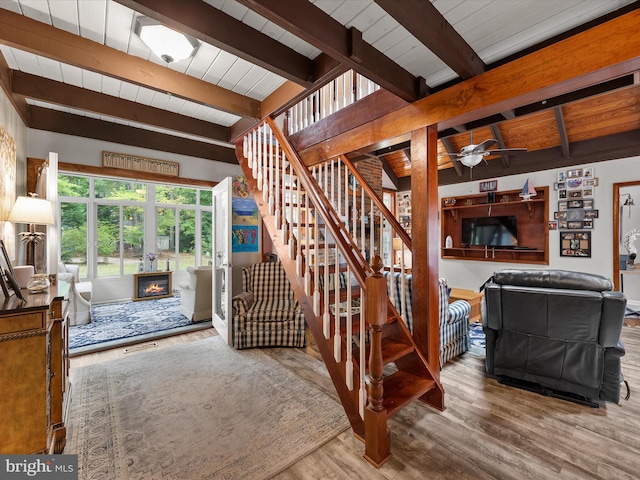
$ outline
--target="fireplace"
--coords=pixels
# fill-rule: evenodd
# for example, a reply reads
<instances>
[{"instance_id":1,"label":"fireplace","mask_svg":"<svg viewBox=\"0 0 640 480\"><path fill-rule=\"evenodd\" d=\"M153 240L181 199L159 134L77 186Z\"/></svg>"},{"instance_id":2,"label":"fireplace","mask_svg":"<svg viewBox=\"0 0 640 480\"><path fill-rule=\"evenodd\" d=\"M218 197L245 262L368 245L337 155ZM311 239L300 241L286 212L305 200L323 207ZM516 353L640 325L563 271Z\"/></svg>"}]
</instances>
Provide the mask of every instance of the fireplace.
<instances>
[{"instance_id":1,"label":"fireplace","mask_svg":"<svg viewBox=\"0 0 640 480\"><path fill-rule=\"evenodd\" d=\"M156 272L138 273L134 274L134 294L133 301L163 298L172 296L172 285L171 281L172 277L172 272L168 271Z\"/></svg>"}]
</instances>

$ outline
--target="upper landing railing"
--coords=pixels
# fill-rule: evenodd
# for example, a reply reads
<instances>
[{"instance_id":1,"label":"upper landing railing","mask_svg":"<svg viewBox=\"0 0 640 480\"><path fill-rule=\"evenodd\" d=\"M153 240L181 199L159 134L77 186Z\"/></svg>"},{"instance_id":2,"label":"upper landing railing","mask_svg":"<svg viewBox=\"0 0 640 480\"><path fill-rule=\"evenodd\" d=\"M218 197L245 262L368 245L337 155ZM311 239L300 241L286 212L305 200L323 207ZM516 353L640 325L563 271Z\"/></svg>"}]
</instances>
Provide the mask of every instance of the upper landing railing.
<instances>
[{"instance_id":1,"label":"upper landing railing","mask_svg":"<svg viewBox=\"0 0 640 480\"><path fill-rule=\"evenodd\" d=\"M379 85L354 71L350 70L325 85L289 109L289 115L288 134L293 134L348 106L380 89Z\"/></svg>"}]
</instances>

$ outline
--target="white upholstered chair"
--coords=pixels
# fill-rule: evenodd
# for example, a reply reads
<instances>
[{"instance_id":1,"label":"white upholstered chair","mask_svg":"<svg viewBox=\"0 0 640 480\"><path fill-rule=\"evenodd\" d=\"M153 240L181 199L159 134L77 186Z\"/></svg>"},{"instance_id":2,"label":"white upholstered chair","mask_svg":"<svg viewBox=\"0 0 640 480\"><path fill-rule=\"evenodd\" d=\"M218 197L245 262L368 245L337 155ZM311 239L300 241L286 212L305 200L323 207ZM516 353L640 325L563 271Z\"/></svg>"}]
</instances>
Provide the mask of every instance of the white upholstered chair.
<instances>
[{"instance_id":1,"label":"white upholstered chair","mask_svg":"<svg viewBox=\"0 0 640 480\"><path fill-rule=\"evenodd\" d=\"M186 269L189 275L189 280L180 283L181 291L181 302L180 313L184 315L194 322L212 319L212 266L204 266L196 267L188 266Z\"/></svg>"},{"instance_id":2,"label":"white upholstered chair","mask_svg":"<svg viewBox=\"0 0 640 480\"><path fill-rule=\"evenodd\" d=\"M60 261L59 266L58 279L70 283L67 299L68 298L69 303L67 313L70 326L83 325L91 322L92 282L80 282L79 275L79 267L76 265L67 265Z\"/></svg>"}]
</instances>

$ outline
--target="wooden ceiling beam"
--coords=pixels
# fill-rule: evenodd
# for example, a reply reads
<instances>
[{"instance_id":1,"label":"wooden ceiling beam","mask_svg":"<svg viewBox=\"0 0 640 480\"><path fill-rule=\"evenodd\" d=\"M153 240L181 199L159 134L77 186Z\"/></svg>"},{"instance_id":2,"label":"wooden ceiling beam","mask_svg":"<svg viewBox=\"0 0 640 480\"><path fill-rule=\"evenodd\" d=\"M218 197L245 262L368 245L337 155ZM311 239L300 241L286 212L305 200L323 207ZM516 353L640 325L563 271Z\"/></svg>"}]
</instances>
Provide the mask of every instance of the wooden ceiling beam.
<instances>
[{"instance_id":1,"label":"wooden ceiling beam","mask_svg":"<svg viewBox=\"0 0 640 480\"><path fill-rule=\"evenodd\" d=\"M354 29L348 29L310 2L306 1L256 0L236 0L240 3L319 49L403 99L411 102L417 100L425 90L424 80L416 77L369 44L361 39L361 33Z\"/></svg>"},{"instance_id":2,"label":"wooden ceiling beam","mask_svg":"<svg viewBox=\"0 0 640 480\"><path fill-rule=\"evenodd\" d=\"M5 9L0 9L0 43L57 61L165 93L169 94L243 117L260 118L260 102L210 83L126 53L78 36Z\"/></svg>"},{"instance_id":3,"label":"wooden ceiling beam","mask_svg":"<svg viewBox=\"0 0 640 480\"><path fill-rule=\"evenodd\" d=\"M441 141L444 147L446 152L453 155L459 153L455 151L455 150L449 137L445 138L442 138ZM459 175L457 176L462 176L462 168L459 162L454 158L450 157L451 162L455 171Z\"/></svg>"},{"instance_id":4,"label":"wooden ceiling beam","mask_svg":"<svg viewBox=\"0 0 640 480\"><path fill-rule=\"evenodd\" d=\"M489 126L493 136L494 140L495 138L498 142L498 147L502 149L506 148L505 144L498 125L497 124L493 124ZM510 164L510 155L507 153L500 154L502 165L505 168L509 168Z\"/></svg>"},{"instance_id":5,"label":"wooden ceiling beam","mask_svg":"<svg viewBox=\"0 0 640 480\"><path fill-rule=\"evenodd\" d=\"M571 156L570 146L566 129L566 125L564 119L563 111L561 106L556 106L554 109L555 118L558 131L560 138L561 144L561 148L563 157L568 158Z\"/></svg>"},{"instance_id":6,"label":"wooden ceiling beam","mask_svg":"<svg viewBox=\"0 0 640 480\"><path fill-rule=\"evenodd\" d=\"M408 106L387 114L369 123L344 132L299 152L303 160L309 165L355 150L366 150L367 147L429 125L437 125L441 130L524 105L530 104L561 95L625 75L631 74L640 68L640 35L636 34L640 22L640 11L635 10L615 19L489 71L417 101ZM593 44L600 45L598 49L591 48Z\"/></svg>"},{"instance_id":7,"label":"wooden ceiling beam","mask_svg":"<svg viewBox=\"0 0 640 480\"><path fill-rule=\"evenodd\" d=\"M217 124L186 116L82 88L14 70L12 88L14 94L55 104L154 126L224 142L229 142L230 129Z\"/></svg>"},{"instance_id":8,"label":"wooden ceiling beam","mask_svg":"<svg viewBox=\"0 0 640 480\"><path fill-rule=\"evenodd\" d=\"M464 80L480 74L486 71L486 65L478 55L462 37L447 21L434 5L429 0L375 0L375 2L423 44L429 50L437 56Z\"/></svg>"},{"instance_id":9,"label":"wooden ceiling beam","mask_svg":"<svg viewBox=\"0 0 640 480\"><path fill-rule=\"evenodd\" d=\"M234 149L218 145L127 126L91 118L40 107L29 106L29 116L31 120L31 128L117 143L212 160L234 164L238 164Z\"/></svg>"},{"instance_id":10,"label":"wooden ceiling beam","mask_svg":"<svg viewBox=\"0 0 640 480\"><path fill-rule=\"evenodd\" d=\"M276 40L245 24L220 10L200 0L182 0L178 3L174 0L114 0L137 12L154 19L169 27L190 35L204 42L217 47L305 87L313 85L312 70L312 60Z\"/></svg>"}]
</instances>

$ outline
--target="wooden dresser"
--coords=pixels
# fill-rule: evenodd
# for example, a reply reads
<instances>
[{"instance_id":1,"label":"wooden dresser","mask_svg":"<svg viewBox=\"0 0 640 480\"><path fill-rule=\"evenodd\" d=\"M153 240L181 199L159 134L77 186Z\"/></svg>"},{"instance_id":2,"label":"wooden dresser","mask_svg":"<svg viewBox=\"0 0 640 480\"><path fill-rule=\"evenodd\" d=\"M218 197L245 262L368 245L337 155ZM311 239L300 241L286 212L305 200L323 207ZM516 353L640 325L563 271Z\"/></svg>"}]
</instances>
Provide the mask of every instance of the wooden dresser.
<instances>
[{"instance_id":1,"label":"wooden dresser","mask_svg":"<svg viewBox=\"0 0 640 480\"><path fill-rule=\"evenodd\" d=\"M68 327L63 315L63 301L68 284L62 282L57 286L50 286L48 293L31 294L23 290L26 302L22 302L14 296L3 300L0 309L0 454L61 453L66 443L66 423L70 398L70 385L68 381Z\"/></svg>"}]
</instances>

